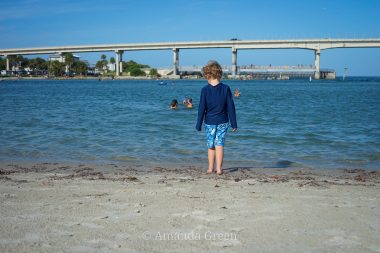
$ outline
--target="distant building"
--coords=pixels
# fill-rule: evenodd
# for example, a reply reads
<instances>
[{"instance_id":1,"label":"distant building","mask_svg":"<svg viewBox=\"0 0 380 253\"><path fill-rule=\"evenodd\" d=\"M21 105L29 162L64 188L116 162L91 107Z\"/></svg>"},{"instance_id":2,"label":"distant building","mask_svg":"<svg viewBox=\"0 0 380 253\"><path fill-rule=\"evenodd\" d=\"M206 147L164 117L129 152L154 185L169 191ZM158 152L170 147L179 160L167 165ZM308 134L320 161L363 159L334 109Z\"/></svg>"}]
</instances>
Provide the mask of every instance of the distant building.
<instances>
[{"instance_id":1,"label":"distant building","mask_svg":"<svg viewBox=\"0 0 380 253\"><path fill-rule=\"evenodd\" d=\"M108 63L107 65L107 69L110 71L115 71L116 69L116 64L114 63Z\"/></svg>"},{"instance_id":2,"label":"distant building","mask_svg":"<svg viewBox=\"0 0 380 253\"><path fill-rule=\"evenodd\" d=\"M163 76L167 76L173 73L173 69L171 68L157 68L157 71L159 75Z\"/></svg>"},{"instance_id":3,"label":"distant building","mask_svg":"<svg viewBox=\"0 0 380 253\"><path fill-rule=\"evenodd\" d=\"M54 55L49 55L49 61L58 61L63 63L65 62L65 58L64 54L52 54ZM78 61L80 60L80 56L76 55L73 55L74 61Z\"/></svg>"},{"instance_id":4,"label":"distant building","mask_svg":"<svg viewBox=\"0 0 380 253\"><path fill-rule=\"evenodd\" d=\"M52 54L54 55L49 55L49 59L47 60L52 61L57 61L63 63L65 63L65 55L63 54ZM78 61L80 60L80 56L76 55L73 54L73 57L74 61ZM66 65L65 72L68 73L69 71L69 67L70 66Z\"/></svg>"}]
</instances>

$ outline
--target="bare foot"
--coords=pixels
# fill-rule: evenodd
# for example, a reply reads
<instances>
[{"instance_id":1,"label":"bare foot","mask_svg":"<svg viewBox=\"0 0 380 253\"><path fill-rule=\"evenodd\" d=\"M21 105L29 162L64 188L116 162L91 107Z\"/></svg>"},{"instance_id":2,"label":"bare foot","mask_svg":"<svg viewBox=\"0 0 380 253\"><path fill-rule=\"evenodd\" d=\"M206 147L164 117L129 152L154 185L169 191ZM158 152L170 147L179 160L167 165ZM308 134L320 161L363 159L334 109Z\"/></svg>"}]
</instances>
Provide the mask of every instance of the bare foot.
<instances>
[{"instance_id":1,"label":"bare foot","mask_svg":"<svg viewBox=\"0 0 380 253\"><path fill-rule=\"evenodd\" d=\"M207 174L211 174L215 171L212 169L208 169L207 172Z\"/></svg>"},{"instance_id":2,"label":"bare foot","mask_svg":"<svg viewBox=\"0 0 380 253\"><path fill-rule=\"evenodd\" d=\"M222 170L218 170L217 173L217 175L222 175L223 173L223 171Z\"/></svg>"}]
</instances>

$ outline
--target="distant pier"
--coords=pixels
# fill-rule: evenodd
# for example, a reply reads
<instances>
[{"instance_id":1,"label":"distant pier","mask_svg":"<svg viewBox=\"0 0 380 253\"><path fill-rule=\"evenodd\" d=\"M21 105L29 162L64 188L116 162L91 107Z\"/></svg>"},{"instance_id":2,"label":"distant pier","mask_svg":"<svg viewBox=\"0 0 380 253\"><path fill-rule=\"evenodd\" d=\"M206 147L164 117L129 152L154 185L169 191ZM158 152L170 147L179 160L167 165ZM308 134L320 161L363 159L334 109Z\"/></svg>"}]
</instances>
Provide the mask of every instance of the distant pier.
<instances>
[{"instance_id":1,"label":"distant pier","mask_svg":"<svg viewBox=\"0 0 380 253\"><path fill-rule=\"evenodd\" d=\"M248 65L243 66L237 66L235 75L233 75L234 69L230 66L222 66L223 72L227 77L232 78L236 77L238 78L261 79L277 79L286 80L294 78L315 78L315 74L316 68L312 65L285 66L274 66ZM202 66L180 66L178 70L178 74L186 76L201 76ZM333 80L336 78L336 74L335 70L331 69L320 69L320 78L323 79Z\"/></svg>"}]
</instances>

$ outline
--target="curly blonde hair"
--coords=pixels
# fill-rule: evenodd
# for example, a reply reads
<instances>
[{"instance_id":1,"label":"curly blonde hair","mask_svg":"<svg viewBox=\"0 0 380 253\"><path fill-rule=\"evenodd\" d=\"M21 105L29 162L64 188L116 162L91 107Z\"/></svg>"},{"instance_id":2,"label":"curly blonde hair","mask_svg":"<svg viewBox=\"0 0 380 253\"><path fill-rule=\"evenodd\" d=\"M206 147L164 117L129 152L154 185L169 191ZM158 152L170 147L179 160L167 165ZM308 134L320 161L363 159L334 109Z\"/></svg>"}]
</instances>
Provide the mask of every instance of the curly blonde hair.
<instances>
[{"instance_id":1,"label":"curly blonde hair","mask_svg":"<svg viewBox=\"0 0 380 253\"><path fill-rule=\"evenodd\" d=\"M204 77L208 80L211 79L215 79L220 80L223 74L222 68L218 62L213 60L210 60L202 69L202 73Z\"/></svg>"}]
</instances>

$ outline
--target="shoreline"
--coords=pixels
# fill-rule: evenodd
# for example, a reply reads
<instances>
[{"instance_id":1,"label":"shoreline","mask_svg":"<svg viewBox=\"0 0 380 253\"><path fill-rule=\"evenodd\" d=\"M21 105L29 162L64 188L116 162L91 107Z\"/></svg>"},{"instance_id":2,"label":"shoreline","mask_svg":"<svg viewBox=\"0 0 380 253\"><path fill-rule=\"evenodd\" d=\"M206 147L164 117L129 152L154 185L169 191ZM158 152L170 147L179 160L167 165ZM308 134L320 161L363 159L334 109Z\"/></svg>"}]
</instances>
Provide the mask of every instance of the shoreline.
<instances>
[{"instance_id":1,"label":"shoreline","mask_svg":"<svg viewBox=\"0 0 380 253\"><path fill-rule=\"evenodd\" d=\"M74 177L82 177L91 176L92 174L101 175L101 174L110 176L115 175L133 175L168 174L182 176L189 176L195 178L202 178L209 179L214 176L218 179L239 181L246 179L252 179L277 182L286 182L304 180L308 184L312 182L319 182L322 184L328 184L365 185L376 186L380 185L380 169L356 168L347 168L325 169L305 167L249 167L243 166L225 167L223 175L219 176L206 174L206 166L165 164L145 165L109 163L105 164L79 163L45 162L26 162L2 161L0 164L0 175L13 175L33 173L45 175L50 174Z\"/></svg>"},{"instance_id":2,"label":"shoreline","mask_svg":"<svg viewBox=\"0 0 380 253\"><path fill-rule=\"evenodd\" d=\"M56 163L25 164L17 163L9 164L2 162L0 166L0 211L2 215L0 252L19 252L26 248L32 252L92 252L96 251L119 252L179 252L283 252L378 252L380 231L379 210L380 171L373 171L357 169L348 170L282 169L277 168L265 169L229 168L222 176L208 175L199 167L189 166L169 168L159 166L142 169L132 166L102 165L96 166L83 164L71 165Z\"/></svg>"},{"instance_id":3,"label":"shoreline","mask_svg":"<svg viewBox=\"0 0 380 253\"><path fill-rule=\"evenodd\" d=\"M203 158L202 160L193 162L189 160L179 162L175 160L171 161L155 160L148 161L132 157L128 157L123 159L105 160L74 160L36 159L24 159L20 160L14 159L6 159L0 160L0 168L14 165L24 167L31 167L46 166L54 168L55 167L67 167L78 168L82 166L97 168L102 172L113 172L114 168L122 169L126 170L132 168L143 172L152 170L158 167L162 167L170 169L187 168L189 167L198 169L200 173L207 170L207 158ZM286 160L280 160L276 162L265 164L261 164L250 161L239 161L226 159L223 164L223 169L228 171L232 170L241 169L249 171L256 171L272 173L276 171L283 171L286 173L293 171L304 170L319 172L326 172L336 174L349 170L356 171L373 172L380 172L380 166L354 165L350 164L346 165L343 164L326 166L313 164L308 164Z\"/></svg>"}]
</instances>

